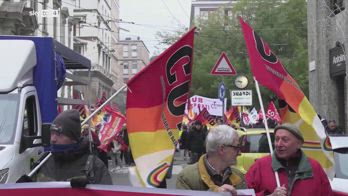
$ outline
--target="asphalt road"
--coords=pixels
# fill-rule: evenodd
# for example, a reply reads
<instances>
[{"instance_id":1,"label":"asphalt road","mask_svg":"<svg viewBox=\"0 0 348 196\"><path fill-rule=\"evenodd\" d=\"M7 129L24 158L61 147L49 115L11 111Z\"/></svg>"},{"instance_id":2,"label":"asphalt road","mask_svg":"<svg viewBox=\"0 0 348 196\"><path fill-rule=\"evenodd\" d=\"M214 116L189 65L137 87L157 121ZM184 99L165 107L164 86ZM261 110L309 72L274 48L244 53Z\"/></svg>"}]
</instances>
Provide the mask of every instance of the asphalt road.
<instances>
[{"instance_id":1,"label":"asphalt road","mask_svg":"<svg viewBox=\"0 0 348 196\"><path fill-rule=\"evenodd\" d=\"M132 186L132 184L130 181L130 168L125 166L121 168L117 167L115 168L109 161L109 168L111 176L112 176L113 184L118 185ZM175 189L175 184L177 175L187 164L187 162L179 152L176 152L174 158L173 174L171 178L167 180L167 188L170 189Z\"/></svg>"}]
</instances>

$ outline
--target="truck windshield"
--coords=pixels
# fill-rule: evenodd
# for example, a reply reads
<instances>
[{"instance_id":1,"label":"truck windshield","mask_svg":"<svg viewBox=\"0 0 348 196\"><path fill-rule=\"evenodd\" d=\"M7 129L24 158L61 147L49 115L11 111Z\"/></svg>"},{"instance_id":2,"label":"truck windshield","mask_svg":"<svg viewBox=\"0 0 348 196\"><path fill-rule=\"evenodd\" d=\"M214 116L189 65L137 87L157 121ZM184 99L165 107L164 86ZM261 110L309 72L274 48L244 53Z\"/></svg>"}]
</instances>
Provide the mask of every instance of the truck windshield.
<instances>
[{"instance_id":1,"label":"truck windshield","mask_svg":"<svg viewBox=\"0 0 348 196\"><path fill-rule=\"evenodd\" d=\"M17 94L0 94L0 144L12 144L14 141L16 127L19 103L19 95Z\"/></svg>"}]
</instances>

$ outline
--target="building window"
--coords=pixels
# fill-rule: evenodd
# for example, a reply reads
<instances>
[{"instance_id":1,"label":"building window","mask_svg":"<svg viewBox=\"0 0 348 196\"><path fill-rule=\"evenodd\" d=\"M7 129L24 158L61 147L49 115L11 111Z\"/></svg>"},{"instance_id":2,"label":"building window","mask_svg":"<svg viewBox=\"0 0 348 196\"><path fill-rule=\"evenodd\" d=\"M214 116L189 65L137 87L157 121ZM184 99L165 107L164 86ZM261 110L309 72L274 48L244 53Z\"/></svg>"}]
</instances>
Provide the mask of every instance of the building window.
<instances>
[{"instance_id":1,"label":"building window","mask_svg":"<svg viewBox=\"0 0 348 196\"><path fill-rule=\"evenodd\" d=\"M123 74L128 74L129 72L129 66L128 62L124 62L123 65Z\"/></svg>"},{"instance_id":2,"label":"building window","mask_svg":"<svg viewBox=\"0 0 348 196\"><path fill-rule=\"evenodd\" d=\"M84 54L82 53L83 51L82 52L83 45L81 44L74 43L73 46L73 50L78 53L80 54Z\"/></svg>"},{"instance_id":3,"label":"building window","mask_svg":"<svg viewBox=\"0 0 348 196\"><path fill-rule=\"evenodd\" d=\"M123 48L123 57L128 57L128 45L124 45Z\"/></svg>"},{"instance_id":4,"label":"building window","mask_svg":"<svg viewBox=\"0 0 348 196\"><path fill-rule=\"evenodd\" d=\"M33 10L34 11L38 11L38 0L33 0L31 1L30 2L30 6Z\"/></svg>"},{"instance_id":5,"label":"building window","mask_svg":"<svg viewBox=\"0 0 348 196\"><path fill-rule=\"evenodd\" d=\"M132 74L136 74L138 70L137 67L137 62L132 62L132 68L131 72Z\"/></svg>"},{"instance_id":6,"label":"building window","mask_svg":"<svg viewBox=\"0 0 348 196\"><path fill-rule=\"evenodd\" d=\"M211 8L206 9L208 8L203 8L201 9L200 10L200 17L201 19L206 20L209 18L209 14L210 15L216 10Z\"/></svg>"},{"instance_id":7,"label":"building window","mask_svg":"<svg viewBox=\"0 0 348 196\"><path fill-rule=\"evenodd\" d=\"M330 4L330 8L332 12L331 16L333 16L339 13L345 9L344 4L344 0L330 0L329 3Z\"/></svg>"},{"instance_id":8,"label":"building window","mask_svg":"<svg viewBox=\"0 0 348 196\"><path fill-rule=\"evenodd\" d=\"M132 51L131 55L133 56L131 57L137 57L137 51Z\"/></svg>"},{"instance_id":9,"label":"building window","mask_svg":"<svg viewBox=\"0 0 348 196\"><path fill-rule=\"evenodd\" d=\"M131 56L133 57L137 57L137 45L132 45L131 48L132 52L131 50Z\"/></svg>"}]
</instances>

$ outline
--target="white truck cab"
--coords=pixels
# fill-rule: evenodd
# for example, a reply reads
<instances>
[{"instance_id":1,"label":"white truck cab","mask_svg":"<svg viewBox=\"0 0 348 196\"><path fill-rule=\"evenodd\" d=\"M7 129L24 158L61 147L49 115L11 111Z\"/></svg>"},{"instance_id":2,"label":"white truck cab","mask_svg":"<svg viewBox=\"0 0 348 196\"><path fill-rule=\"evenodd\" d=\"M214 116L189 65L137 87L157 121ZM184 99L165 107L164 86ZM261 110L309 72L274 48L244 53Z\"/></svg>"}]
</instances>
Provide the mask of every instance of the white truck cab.
<instances>
[{"instance_id":1,"label":"white truck cab","mask_svg":"<svg viewBox=\"0 0 348 196\"><path fill-rule=\"evenodd\" d=\"M69 62L76 60L75 66L79 62L78 58L85 58L58 43L53 38L34 37L0 36L0 105L0 183L11 183L15 182L22 176L29 173L48 153L44 152L44 146L49 145L50 135L48 127L45 123L51 123L57 114L57 91L62 83L58 74L60 68L65 68L64 62L58 60L57 56L61 55L64 61L64 54L68 55L65 59L70 58ZM81 59L85 62L90 65L89 59Z\"/></svg>"},{"instance_id":2,"label":"white truck cab","mask_svg":"<svg viewBox=\"0 0 348 196\"><path fill-rule=\"evenodd\" d=\"M21 176L31 170L35 163L44 154L42 145L38 147L43 141L38 137L41 136L41 117L37 93L33 83L33 69L36 65L36 52L34 43L30 41L26 40L15 41L11 40L0 40L0 58L1 60L0 67L2 71L0 74L1 79L0 88L0 158L0 183L15 182ZM38 139L29 139L37 136Z\"/></svg>"}]
</instances>

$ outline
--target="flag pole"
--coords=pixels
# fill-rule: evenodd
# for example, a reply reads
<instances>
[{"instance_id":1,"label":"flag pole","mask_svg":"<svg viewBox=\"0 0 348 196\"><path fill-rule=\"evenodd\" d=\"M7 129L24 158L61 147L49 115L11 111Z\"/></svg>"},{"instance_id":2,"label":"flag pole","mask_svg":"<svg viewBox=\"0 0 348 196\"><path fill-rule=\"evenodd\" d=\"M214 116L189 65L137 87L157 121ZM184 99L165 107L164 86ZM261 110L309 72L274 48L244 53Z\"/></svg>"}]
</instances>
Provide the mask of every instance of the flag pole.
<instances>
[{"instance_id":1,"label":"flag pole","mask_svg":"<svg viewBox=\"0 0 348 196\"><path fill-rule=\"evenodd\" d=\"M108 99L99 107L89 116L80 124L82 125L86 124L90 118L91 118L100 110L109 102L116 96L124 89L128 86L125 84ZM40 168L52 155L51 151L34 169L27 175L30 177L32 177Z\"/></svg>"},{"instance_id":2,"label":"flag pole","mask_svg":"<svg viewBox=\"0 0 348 196\"><path fill-rule=\"evenodd\" d=\"M252 78L254 78L256 90L257 92L260 105L263 117L264 117L263 120L265 126L267 138L270 151L271 155L273 155L272 140L271 142L270 134L267 122L264 108L260 91L259 87L258 82L255 77ZM278 187L280 187L280 183L279 176L277 171L275 171L275 175L277 186Z\"/></svg>"},{"instance_id":3,"label":"flag pole","mask_svg":"<svg viewBox=\"0 0 348 196\"><path fill-rule=\"evenodd\" d=\"M128 86L126 84L124 85L119 89L111 96L101 105L96 109L95 109L93 113L85 119L84 120L81 124L82 125L83 125L89 121L87 120L89 120L98 112L107 104L115 97L123 90Z\"/></svg>"}]
</instances>

